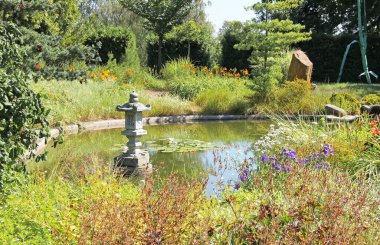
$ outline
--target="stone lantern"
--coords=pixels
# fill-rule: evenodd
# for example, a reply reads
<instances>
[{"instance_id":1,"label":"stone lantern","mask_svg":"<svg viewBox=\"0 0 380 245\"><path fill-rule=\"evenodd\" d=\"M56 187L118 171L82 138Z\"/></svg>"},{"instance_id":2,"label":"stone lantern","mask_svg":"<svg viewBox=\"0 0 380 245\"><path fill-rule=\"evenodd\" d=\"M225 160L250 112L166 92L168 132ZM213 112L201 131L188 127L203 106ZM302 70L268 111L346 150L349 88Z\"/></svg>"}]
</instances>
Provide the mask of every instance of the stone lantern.
<instances>
[{"instance_id":1,"label":"stone lantern","mask_svg":"<svg viewBox=\"0 0 380 245\"><path fill-rule=\"evenodd\" d=\"M120 105L116 107L116 110L125 112L125 130L121 133L128 138L127 146L124 152L119 156L115 158L115 163L118 168L123 170L126 175L130 175L136 171L134 170L142 170L150 168L149 159L149 153L141 148L142 144L139 139L143 136L147 134L147 131L143 129L143 119L142 112L146 111L151 110L151 106L140 103L138 98L138 94L134 91L130 96L129 102L121 106Z\"/></svg>"}]
</instances>

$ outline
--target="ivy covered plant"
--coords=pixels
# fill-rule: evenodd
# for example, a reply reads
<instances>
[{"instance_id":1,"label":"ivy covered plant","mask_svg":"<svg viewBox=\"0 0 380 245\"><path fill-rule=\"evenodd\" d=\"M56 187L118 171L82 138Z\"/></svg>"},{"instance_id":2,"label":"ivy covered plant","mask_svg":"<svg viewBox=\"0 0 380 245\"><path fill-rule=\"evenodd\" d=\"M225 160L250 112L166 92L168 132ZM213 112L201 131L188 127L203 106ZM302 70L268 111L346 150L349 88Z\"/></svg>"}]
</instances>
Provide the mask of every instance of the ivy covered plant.
<instances>
[{"instance_id":1,"label":"ivy covered plant","mask_svg":"<svg viewBox=\"0 0 380 245\"><path fill-rule=\"evenodd\" d=\"M23 162L25 154L34 155L31 153L36 147L36 139L49 136L48 123L46 119L48 112L41 103L40 96L32 91L28 85L28 76L21 68L24 54L20 46L21 40L21 34L15 25L5 22L0 22L0 190L5 182L9 182L10 170L19 172L24 170L24 166Z\"/></svg>"}]
</instances>

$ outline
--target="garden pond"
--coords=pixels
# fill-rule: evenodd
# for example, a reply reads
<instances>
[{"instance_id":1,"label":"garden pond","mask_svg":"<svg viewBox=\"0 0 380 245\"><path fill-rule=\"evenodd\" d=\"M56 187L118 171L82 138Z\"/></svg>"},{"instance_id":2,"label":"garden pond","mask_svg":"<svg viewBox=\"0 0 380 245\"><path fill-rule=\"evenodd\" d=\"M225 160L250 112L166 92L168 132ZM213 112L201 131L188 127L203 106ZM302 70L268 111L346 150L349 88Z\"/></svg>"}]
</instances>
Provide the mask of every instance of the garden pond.
<instances>
[{"instance_id":1,"label":"garden pond","mask_svg":"<svg viewBox=\"0 0 380 245\"><path fill-rule=\"evenodd\" d=\"M253 155L252 144L269 131L270 121L228 121L226 122L207 122L188 124L170 124L154 126L145 126L148 134L142 137L143 147L149 150L151 163L161 178L164 178L173 172L188 178L207 175L209 179L206 189L207 194L214 194L219 192L221 186L232 183L239 178L237 167L245 161L253 161ZM50 145L46 150L49 154L46 161L35 163L29 163L28 168L32 171L44 171L48 175L56 173L68 178L73 178L83 171L93 171L95 161L100 164L112 163L114 158L121 153L126 142L127 138L121 134L122 129L114 129L100 131L84 132L77 135L66 136L64 143L54 148Z\"/></svg>"}]
</instances>

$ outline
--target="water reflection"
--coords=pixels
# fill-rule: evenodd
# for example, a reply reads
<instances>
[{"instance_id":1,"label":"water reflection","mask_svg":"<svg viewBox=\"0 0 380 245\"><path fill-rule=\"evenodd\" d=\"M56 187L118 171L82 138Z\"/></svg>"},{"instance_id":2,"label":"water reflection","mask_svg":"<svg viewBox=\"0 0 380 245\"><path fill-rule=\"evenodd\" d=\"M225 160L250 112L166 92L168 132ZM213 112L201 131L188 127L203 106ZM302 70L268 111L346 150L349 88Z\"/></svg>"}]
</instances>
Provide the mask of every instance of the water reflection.
<instances>
[{"instance_id":1,"label":"water reflection","mask_svg":"<svg viewBox=\"0 0 380 245\"><path fill-rule=\"evenodd\" d=\"M210 173L207 188L207 193L210 194L216 193L218 185L223 185L237 178L236 166L253 157L252 145L257 139L268 131L269 127L269 122L247 121L233 121L221 123L217 122L193 124L178 124L154 126L145 127L148 131L148 135L142 138L142 142L153 141L167 138L200 140L218 145L223 145L223 148L217 148L199 152L177 153L165 153L154 151L150 151L150 157L153 168L159 168L159 175L163 178L173 172L190 177L195 177L203 175L206 172ZM113 158L122 152L121 145L126 143L125 137L121 135L121 129L89 132L67 137L64 144L60 145L56 149L48 148L49 153L47 161L42 163L33 163L28 166L31 171L36 170L45 171L49 174L64 169L70 169L70 171L75 172L92 157L95 155L99 162L104 163L112 164Z\"/></svg>"}]
</instances>

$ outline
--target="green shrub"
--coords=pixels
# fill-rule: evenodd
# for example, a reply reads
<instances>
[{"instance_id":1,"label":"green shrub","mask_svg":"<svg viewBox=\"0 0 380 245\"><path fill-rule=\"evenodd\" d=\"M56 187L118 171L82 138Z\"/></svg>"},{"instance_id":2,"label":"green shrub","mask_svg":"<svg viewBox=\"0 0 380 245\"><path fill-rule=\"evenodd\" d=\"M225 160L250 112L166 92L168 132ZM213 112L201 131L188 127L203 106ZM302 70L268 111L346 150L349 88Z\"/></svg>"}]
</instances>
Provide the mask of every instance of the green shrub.
<instances>
[{"instance_id":1,"label":"green shrub","mask_svg":"<svg viewBox=\"0 0 380 245\"><path fill-rule=\"evenodd\" d=\"M98 49L99 55L103 64L107 64L109 59L108 56L111 52L118 63L123 61L130 65L135 65L139 63L135 41L135 37L133 33L130 29L126 28L111 26L105 26L101 25L96 28L96 32L90 35L85 42L85 45L90 46L97 46L99 42L102 46Z\"/></svg>"},{"instance_id":2,"label":"green shrub","mask_svg":"<svg viewBox=\"0 0 380 245\"><path fill-rule=\"evenodd\" d=\"M6 171L24 171L23 161L26 153L30 152L36 148L36 139L48 136L49 134L48 124L46 118L48 112L42 104L39 95L35 93L29 88L28 77L22 70L23 61L22 53L19 46L16 43L20 42L20 33L14 25L10 25L0 21L0 192L3 185L3 181L13 181L7 178L2 178L5 173L9 177L13 176Z\"/></svg>"},{"instance_id":3,"label":"green shrub","mask_svg":"<svg viewBox=\"0 0 380 245\"><path fill-rule=\"evenodd\" d=\"M359 112L360 106L358 99L351 94L347 92L342 92L344 93L333 93L333 94L329 100L330 103L344 109L347 113L351 114L355 114Z\"/></svg>"},{"instance_id":4,"label":"green shrub","mask_svg":"<svg viewBox=\"0 0 380 245\"><path fill-rule=\"evenodd\" d=\"M376 94L371 94L364 96L361 101L362 104L371 105L380 104L380 96Z\"/></svg>"}]
</instances>

